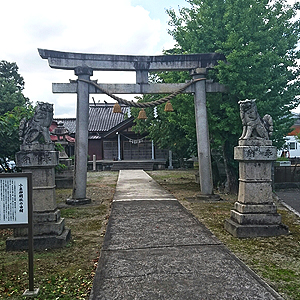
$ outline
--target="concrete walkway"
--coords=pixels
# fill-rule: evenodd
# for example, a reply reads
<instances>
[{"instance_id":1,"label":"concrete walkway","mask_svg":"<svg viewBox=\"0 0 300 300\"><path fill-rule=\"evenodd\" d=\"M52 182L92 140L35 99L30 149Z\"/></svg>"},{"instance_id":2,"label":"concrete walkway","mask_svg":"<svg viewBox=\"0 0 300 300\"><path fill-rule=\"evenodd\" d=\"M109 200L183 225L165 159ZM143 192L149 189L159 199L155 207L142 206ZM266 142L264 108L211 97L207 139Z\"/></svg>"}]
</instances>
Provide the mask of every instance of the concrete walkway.
<instances>
[{"instance_id":1,"label":"concrete walkway","mask_svg":"<svg viewBox=\"0 0 300 300\"><path fill-rule=\"evenodd\" d=\"M107 230L91 294L90 300L105 300L118 299L129 300L133 299L158 300L162 299L179 300L189 299L202 300L217 300L228 299L232 300L279 299L283 299L238 259L224 247L219 240L194 217L170 194L161 187L142 170L122 170L120 172Z\"/></svg>"}]
</instances>

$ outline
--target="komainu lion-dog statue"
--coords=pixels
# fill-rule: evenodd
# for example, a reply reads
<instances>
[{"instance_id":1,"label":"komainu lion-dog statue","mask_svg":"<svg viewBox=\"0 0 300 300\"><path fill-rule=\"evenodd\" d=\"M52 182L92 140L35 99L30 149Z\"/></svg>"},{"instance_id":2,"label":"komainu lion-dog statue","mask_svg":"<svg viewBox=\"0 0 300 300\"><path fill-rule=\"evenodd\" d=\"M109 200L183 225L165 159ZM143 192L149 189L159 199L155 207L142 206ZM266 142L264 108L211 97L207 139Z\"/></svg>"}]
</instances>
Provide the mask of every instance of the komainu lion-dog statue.
<instances>
[{"instance_id":1,"label":"komainu lion-dog statue","mask_svg":"<svg viewBox=\"0 0 300 300\"><path fill-rule=\"evenodd\" d=\"M272 117L267 114L262 118L259 116L256 105L255 100L250 100L245 100L237 102L240 106L240 114L242 122L243 127L243 131L240 140L246 140L254 138L255 139L264 139L269 140L272 134L273 130L273 124Z\"/></svg>"},{"instance_id":2,"label":"komainu lion-dog statue","mask_svg":"<svg viewBox=\"0 0 300 300\"><path fill-rule=\"evenodd\" d=\"M42 102L37 102L37 106L35 110L34 116L30 120L22 119L20 123L19 129L19 133L20 139L24 144L37 144L42 143L46 144L51 143L50 133L49 132L49 128L51 125L53 117L53 104Z\"/></svg>"}]
</instances>

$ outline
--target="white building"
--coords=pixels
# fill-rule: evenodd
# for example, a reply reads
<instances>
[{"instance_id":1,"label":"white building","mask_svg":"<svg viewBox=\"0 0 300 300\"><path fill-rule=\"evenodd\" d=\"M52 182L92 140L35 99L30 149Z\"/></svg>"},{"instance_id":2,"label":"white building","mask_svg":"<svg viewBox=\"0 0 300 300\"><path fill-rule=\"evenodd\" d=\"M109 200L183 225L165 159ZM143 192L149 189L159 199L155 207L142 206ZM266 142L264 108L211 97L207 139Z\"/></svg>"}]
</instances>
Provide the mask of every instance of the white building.
<instances>
[{"instance_id":1,"label":"white building","mask_svg":"<svg viewBox=\"0 0 300 300\"><path fill-rule=\"evenodd\" d=\"M296 136L292 135L289 135L284 138L286 142L285 143L283 146L283 149L278 150L277 155L278 157L282 157L281 156L289 158L300 157L300 145L299 140Z\"/></svg>"},{"instance_id":2,"label":"white building","mask_svg":"<svg viewBox=\"0 0 300 300\"><path fill-rule=\"evenodd\" d=\"M293 126L291 128L292 131L284 138L285 142L282 149L278 150L277 154L279 158L280 157L283 156L289 158L299 158L300 156L300 138L297 137L298 136L300 137L300 115L295 113L294 117L295 121Z\"/></svg>"}]
</instances>

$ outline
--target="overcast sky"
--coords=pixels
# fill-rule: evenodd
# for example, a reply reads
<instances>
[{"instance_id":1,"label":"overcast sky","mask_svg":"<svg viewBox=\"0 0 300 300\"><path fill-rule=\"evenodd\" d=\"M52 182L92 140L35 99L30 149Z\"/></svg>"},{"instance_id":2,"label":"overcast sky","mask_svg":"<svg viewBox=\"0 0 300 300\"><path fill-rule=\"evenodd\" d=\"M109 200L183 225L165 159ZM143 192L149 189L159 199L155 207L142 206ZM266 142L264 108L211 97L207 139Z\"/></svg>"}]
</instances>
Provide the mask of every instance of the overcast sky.
<instances>
[{"instance_id":1,"label":"overcast sky","mask_svg":"<svg viewBox=\"0 0 300 300\"><path fill-rule=\"evenodd\" d=\"M52 94L52 82L67 82L71 79L77 79L73 71L56 70L49 67L47 60L42 59L38 53L38 48L62 51L108 54L157 55L162 54L162 50L171 48L174 44L172 39L167 32L168 17L165 10L172 7L176 9L189 5L183 0L87 0L83 1L57 0L46 1L28 0L19 0L15 1L1 1L0 33L1 40L0 53L0 60L5 60L11 62L16 62L19 67L19 73L24 77L25 83L24 93L32 102L41 101L54 103L54 117L75 117L76 95ZM103 83L135 83L135 73L105 72L97 72L93 78ZM104 96L94 95L95 100L103 102Z\"/></svg>"},{"instance_id":2,"label":"overcast sky","mask_svg":"<svg viewBox=\"0 0 300 300\"><path fill-rule=\"evenodd\" d=\"M29 0L1 1L0 35L1 39L0 54L0 60L5 60L9 62L16 62L19 67L19 73L24 77L25 83L24 93L32 102L41 101L54 103L54 117L75 117L76 105L76 95L58 94L52 94L52 82L69 82L69 79L77 79L73 71L57 70L50 68L47 61L41 58L38 53L38 48L62 51L105 54L152 55L160 55L163 49L170 49L174 44L172 38L168 33L168 17L165 10L171 8L185 7L189 4L184 0L87 0L83 1L57 0L45 1ZM105 72L96 72L92 79L97 79L101 83L135 83L135 73ZM95 100L101 102L105 99L103 95L94 95ZM295 0L289 0L292 4Z\"/></svg>"}]
</instances>

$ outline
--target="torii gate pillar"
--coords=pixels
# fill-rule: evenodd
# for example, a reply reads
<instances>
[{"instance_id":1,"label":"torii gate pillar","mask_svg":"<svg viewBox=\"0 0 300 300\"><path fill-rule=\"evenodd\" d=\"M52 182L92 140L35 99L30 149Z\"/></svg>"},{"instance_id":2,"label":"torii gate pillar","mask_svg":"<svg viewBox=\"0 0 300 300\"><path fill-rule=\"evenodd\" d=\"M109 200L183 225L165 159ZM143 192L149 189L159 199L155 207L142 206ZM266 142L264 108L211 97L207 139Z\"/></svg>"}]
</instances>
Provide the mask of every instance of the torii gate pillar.
<instances>
[{"instance_id":1,"label":"torii gate pillar","mask_svg":"<svg viewBox=\"0 0 300 300\"><path fill-rule=\"evenodd\" d=\"M195 108L196 129L197 137L198 158L199 166L199 176L200 180L201 196L209 196L213 195L213 184L211 168L211 159L210 150L209 131L207 118L206 99L206 84L205 80L195 82L194 104ZM191 71L190 75L195 79L201 78L205 78L206 72L206 68L198 68Z\"/></svg>"},{"instance_id":2,"label":"torii gate pillar","mask_svg":"<svg viewBox=\"0 0 300 300\"><path fill-rule=\"evenodd\" d=\"M76 205L87 204L91 202L92 199L86 198L87 167L88 139L89 110L89 84L78 80L77 85L77 111L76 116L75 157L75 166L74 175L73 190L72 199L67 199L66 204ZM75 67L75 75L77 75L79 79L90 80L90 76L94 75L93 74L93 70L91 68L83 66L84 67Z\"/></svg>"}]
</instances>

